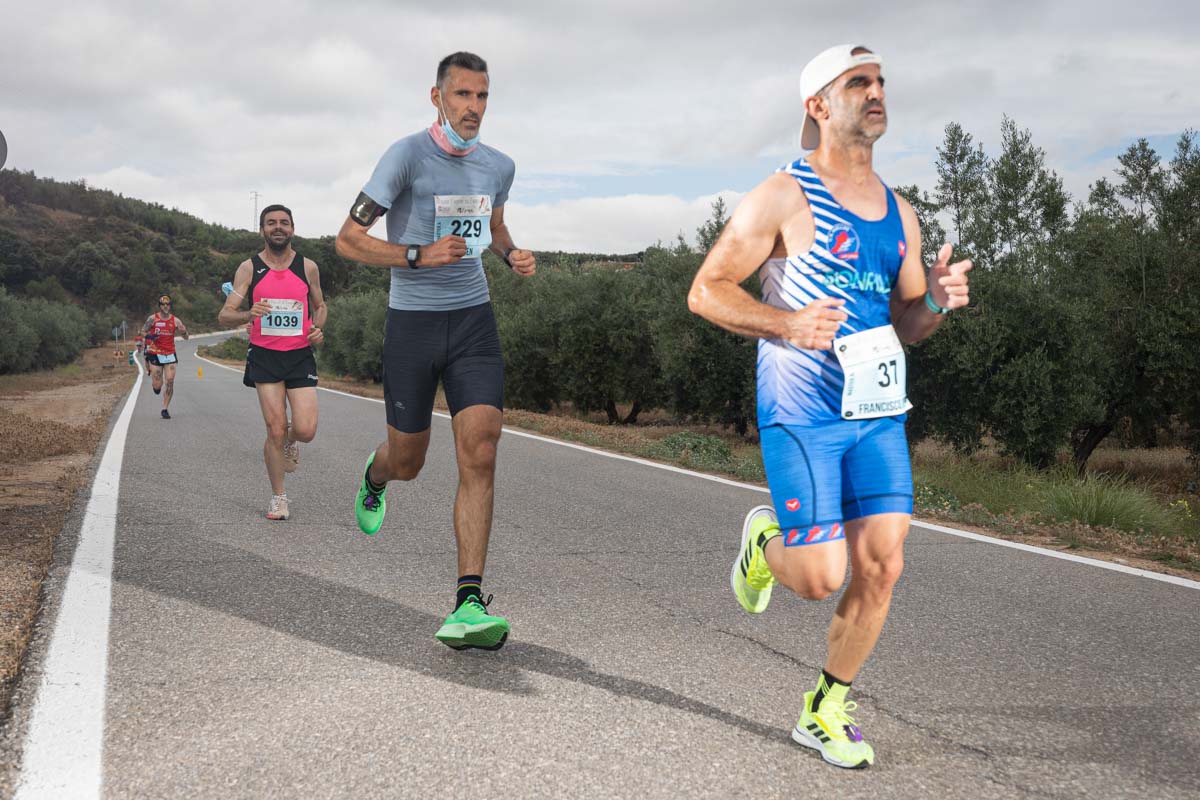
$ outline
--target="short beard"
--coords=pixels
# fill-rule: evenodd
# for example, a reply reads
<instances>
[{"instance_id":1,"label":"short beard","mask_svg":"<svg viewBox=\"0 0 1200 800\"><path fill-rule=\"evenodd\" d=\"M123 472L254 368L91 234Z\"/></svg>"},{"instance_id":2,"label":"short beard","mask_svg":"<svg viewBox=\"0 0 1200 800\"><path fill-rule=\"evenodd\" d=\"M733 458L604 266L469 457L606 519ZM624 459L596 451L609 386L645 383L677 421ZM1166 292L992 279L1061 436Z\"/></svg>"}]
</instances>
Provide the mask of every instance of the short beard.
<instances>
[{"instance_id":1,"label":"short beard","mask_svg":"<svg viewBox=\"0 0 1200 800\"><path fill-rule=\"evenodd\" d=\"M278 255L284 253L290 245L291 237L289 237L284 241L282 245L276 245L269 237L265 239L267 247L273 254Z\"/></svg>"},{"instance_id":2,"label":"short beard","mask_svg":"<svg viewBox=\"0 0 1200 800\"><path fill-rule=\"evenodd\" d=\"M862 146L872 146L887 131L869 132L861 128L857 128L850 139L857 145Z\"/></svg>"}]
</instances>

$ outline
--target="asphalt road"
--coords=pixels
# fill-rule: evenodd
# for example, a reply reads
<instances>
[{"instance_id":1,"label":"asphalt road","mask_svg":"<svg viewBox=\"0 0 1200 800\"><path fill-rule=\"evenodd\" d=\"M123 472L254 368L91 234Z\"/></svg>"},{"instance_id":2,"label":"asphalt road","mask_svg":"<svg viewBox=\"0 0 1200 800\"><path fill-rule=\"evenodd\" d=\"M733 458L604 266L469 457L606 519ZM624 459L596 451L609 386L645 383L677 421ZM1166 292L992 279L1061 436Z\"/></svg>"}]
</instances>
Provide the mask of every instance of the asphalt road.
<instances>
[{"instance_id":1,"label":"asphalt road","mask_svg":"<svg viewBox=\"0 0 1200 800\"><path fill-rule=\"evenodd\" d=\"M881 643L856 682L857 720L877 752L877 764L866 771L840 771L789 740L802 693L811 688L823 660L826 628L837 599L807 603L780 589L762 617L744 615L727 587L742 516L763 494L506 433L500 447L495 523L485 585L514 631L502 651L455 653L432 638L452 604L456 574L450 510L456 482L449 422L436 417L428 462L417 482L389 487L387 520L377 537L362 536L354 524L353 499L364 459L385 433L381 404L321 392L319 433L288 482L292 519L284 524L263 519L269 492L261 457L263 426L254 395L233 372L197 361L185 342L170 422L159 418L160 402L143 383L129 428L117 512L103 735L103 797L132 797L529 797L1184 798L1200 796L1200 591L934 532L913 530L905 569ZM19 695L8 746L19 753L32 695L30 677Z\"/></svg>"}]
</instances>

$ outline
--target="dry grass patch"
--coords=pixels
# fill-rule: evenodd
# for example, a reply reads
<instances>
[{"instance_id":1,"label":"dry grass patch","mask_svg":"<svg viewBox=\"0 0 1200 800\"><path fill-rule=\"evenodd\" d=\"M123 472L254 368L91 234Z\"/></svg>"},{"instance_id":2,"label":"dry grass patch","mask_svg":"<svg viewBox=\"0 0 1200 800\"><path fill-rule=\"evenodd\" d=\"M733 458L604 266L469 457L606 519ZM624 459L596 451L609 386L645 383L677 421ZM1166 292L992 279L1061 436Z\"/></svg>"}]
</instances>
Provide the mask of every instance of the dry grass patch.
<instances>
[{"instance_id":1,"label":"dry grass patch","mask_svg":"<svg viewBox=\"0 0 1200 800\"><path fill-rule=\"evenodd\" d=\"M98 348L84 352L76 363L56 370L0 377L0 718L6 716L13 686L20 667L37 610L41 586L51 562L55 536L62 527L78 490L85 481L92 460L116 402L125 395L137 375L125 358L115 359L110 348Z\"/></svg>"}]
</instances>

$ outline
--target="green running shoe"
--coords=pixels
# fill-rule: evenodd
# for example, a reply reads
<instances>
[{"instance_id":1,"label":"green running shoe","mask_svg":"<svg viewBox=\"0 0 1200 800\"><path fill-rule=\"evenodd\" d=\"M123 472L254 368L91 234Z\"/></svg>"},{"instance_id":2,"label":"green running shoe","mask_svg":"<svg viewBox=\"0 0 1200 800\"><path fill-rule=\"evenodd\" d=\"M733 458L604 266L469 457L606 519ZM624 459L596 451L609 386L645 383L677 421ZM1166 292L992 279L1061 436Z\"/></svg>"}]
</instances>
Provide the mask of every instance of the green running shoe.
<instances>
[{"instance_id":1,"label":"green running shoe","mask_svg":"<svg viewBox=\"0 0 1200 800\"><path fill-rule=\"evenodd\" d=\"M366 474L375 456L374 450L366 462L366 467L360 480L360 487L357 494L355 508L357 524L362 532L368 535L373 535L378 532L383 522L386 510L386 502L383 493L376 495L370 491L366 481Z\"/></svg>"},{"instance_id":2,"label":"green running shoe","mask_svg":"<svg viewBox=\"0 0 1200 800\"><path fill-rule=\"evenodd\" d=\"M858 708L854 701L839 703L826 696L817 713L811 713L811 707L815 692L811 691L804 694L804 709L792 733L792 739L799 744L817 750L825 761L839 767L861 770L874 762L873 748L865 742L861 733L848 713Z\"/></svg>"},{"instance_id":3,"label":"green running shoe","mask_svg":"<svg viewBox=\"0 0 1200 800\"><path fill-rule=\"evenodd\" d=\"M763 548L759 543L760 535L772 529L779 530L778 522L774 511L770 506L763 505L754 508L747 514L743 526L740 549L731 571L730 581L734 593L739 603L747 612L756 614L764 611L769 603L772 587L776 582L767 563Z\"/></svg>"},{"instance_id":4,"label":"green running shoe","mask_svg":"<svg viewBox=\"0 0 1200 800\"><path fill-rule=\"evenodd\" d=\"M476 596L469 597L459 608L449 615L435 636L439 641L456 650L475 648L489 650L499 650L504 644L510 630L509 622L502 617L489 615L486 606L493 600L490 594L486 601Z\"/></svg>"}]
</instances>

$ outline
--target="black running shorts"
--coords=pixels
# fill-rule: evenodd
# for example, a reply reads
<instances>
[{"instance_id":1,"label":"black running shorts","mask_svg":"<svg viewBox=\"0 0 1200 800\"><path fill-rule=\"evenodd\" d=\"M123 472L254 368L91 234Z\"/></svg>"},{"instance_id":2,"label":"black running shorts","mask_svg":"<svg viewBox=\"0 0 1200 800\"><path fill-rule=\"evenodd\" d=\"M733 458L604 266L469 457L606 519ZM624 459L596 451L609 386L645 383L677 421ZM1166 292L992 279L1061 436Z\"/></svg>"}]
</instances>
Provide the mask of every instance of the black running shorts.
<instances>
[{"instance_id":1,"label":"black running shorts","mask_svg":"<svg viewBox=\"0 0 1200 800\"><path fill-rule=\"evenodd\" d=\"M316 364L312 346L286 351L273 350L258 346L250 345L247 351L246 366L243 378L244 386L253 387L258 383L273 383L284 382L287 389L314 387L318 384Z\"/></svg>"},{"instance_id":2,"label":"black running shorts","mask_svg":"<svg viewBox=\"0 0 1200 800\"><path fill-rule=\"evenodd\" d=\"M161 355L153 353L147 353L146 358L147 364L154 366L167 366L178 363L178 358L176 354ZM160 357L163 359L161 362Z\"/></svg>"},{"instance_id":3,"label":"black running shorts","mask_svg":"<svg viewBox=\"0 0 1200 800\"><path fill-rule=\"evenodd\" d=\"M503 360L493 309L489 303L450 311L422 311L388 310L383 355L383 381L388 425L402 432L415 433L429 429L438 380L442 382L451 416L472 405L488 405L503 410Z\"/></svg>"}]
</instances>

